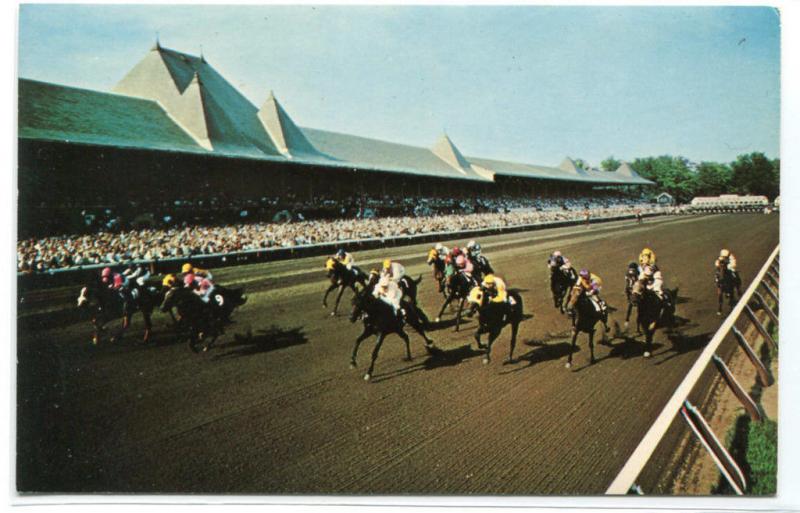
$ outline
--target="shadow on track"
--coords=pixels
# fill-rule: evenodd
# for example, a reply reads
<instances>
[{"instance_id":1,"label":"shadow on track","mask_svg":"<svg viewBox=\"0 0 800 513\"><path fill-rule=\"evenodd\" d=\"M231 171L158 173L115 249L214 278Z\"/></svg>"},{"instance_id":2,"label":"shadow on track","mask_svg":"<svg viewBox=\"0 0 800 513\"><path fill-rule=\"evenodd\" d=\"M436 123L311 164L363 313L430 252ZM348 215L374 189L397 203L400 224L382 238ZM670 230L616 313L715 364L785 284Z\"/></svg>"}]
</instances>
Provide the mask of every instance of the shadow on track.
<instances>
[{"instance_id":1,"label":"shadow on track","mask_svg":"<svg viewBox=\"0 0 800 513\"><path fill-rule=\"evenodd\" d=\"M676 357L686 353L700 350L706 346L714 334L710 332L688 337L677 333L668 335L672 347L653 356L670 354L656 362L655 365L660 365Z\"/></svg>"},{"instance_id":2,"label":"shadow on track","mask_svg":"<svg viewBox=\"0 0 800 513\"><path fill-rule=\"evenodd\" d=\"M267 329L257 329L255 335L249 330L244 334L234 334L234 341L215 346L223 350L230 349L223 353L214 355L212 359L249 356L307 343L308 339L300 326L287 329L283 329L273 325Z\"/></svg>"},{"instance_id":3,"label":"shadow on track","mask_svg":"<svg viewBox=\"0 0 800 513\"><path fill-rule=\"evenodd\" d=\"M507 371L499 373L502 375L509 374L527 369L539 363L554 360L558 360L569 354L571 347L571 342L562 342L554 344L548 344L542 341L526 341L525 345L537 347L536 348L516 358L511 362L504 363L504 365L511 365L525 361L526 365Z\"/></svg>"},{"instance_id":4,"label":"shadow on track","mask_svg":"<svg viewBox=\"0 0 800 513\"><path fill-rule=\"evenodd\" d=\"M443 330L449 328L455 327L457 319L453 317L452 319L448 319L437 322L432 321L428 323L425 327L426 332L433 332ZM465 312L461 320L460 324L462 328L472 322L469 317L467 317Z\"/></svg>"},{"instance_id":5,"label":"shadow on track","mask_svg":"<svg viewBox=\"0 0 800 513\"><path fill-rule=\"evenodd\" d=\"M449 367L458 365L465 361L477 356L481 356L486 352L472 349L471 344L467 344L453 349L446 349L432 348L429 355L421 362L402 369L391 371L374 376L371 381L375 383L395 378L415 372L425 370L431 370L444 367Z\"/></svg>"}]
</instances>

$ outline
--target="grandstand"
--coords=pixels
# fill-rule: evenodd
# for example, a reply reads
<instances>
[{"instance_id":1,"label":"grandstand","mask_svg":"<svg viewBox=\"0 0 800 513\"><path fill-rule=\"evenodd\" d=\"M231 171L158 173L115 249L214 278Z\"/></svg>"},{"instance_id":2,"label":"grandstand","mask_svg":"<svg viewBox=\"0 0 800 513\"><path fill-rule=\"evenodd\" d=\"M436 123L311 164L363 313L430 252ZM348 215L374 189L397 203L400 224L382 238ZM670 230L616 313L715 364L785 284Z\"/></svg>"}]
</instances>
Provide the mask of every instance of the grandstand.
<instances>
[{"instance_id":1,"label":"grandstand","mask_svg":"<svg viewBox=\"0 0 800 513\"><path fill-rule=\"evenodd\" d=\"M465 155L447 135L442 135L429 149L297 125L272 91L259 109L241 94L203 58L167 49L157 43L110 92L92 91L26 79L19 79L19 180L20 234L70 233L81 230L88 211L127 211L144 214L165 205L193 202L208 205L208 197L226 205L235 200L268 201L274 212L290 210L295 203L358 203L363 210L365 198L495 199L500 198L575 198L586 196L595 188L626 190L652 185L623 163L615 172L581 169L568 157L557 167L512 162Z\"/></svg>"}]
</instances>

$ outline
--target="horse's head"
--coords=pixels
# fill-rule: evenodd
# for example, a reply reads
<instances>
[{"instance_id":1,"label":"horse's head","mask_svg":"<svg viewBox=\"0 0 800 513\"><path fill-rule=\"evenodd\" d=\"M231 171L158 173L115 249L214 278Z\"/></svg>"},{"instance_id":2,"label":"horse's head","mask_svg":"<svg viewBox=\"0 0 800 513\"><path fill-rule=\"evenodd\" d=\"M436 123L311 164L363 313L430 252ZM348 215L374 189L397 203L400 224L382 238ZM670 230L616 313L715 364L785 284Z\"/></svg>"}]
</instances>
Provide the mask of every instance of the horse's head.
<instances>
[{"instance_id":1,"label":"horse's head","mask_svg":"<svg viewBox=\"0 0 800 513\"><path fill-rule=\"evenodd\" d=\"M367 288L360 292L355 294L352 299L352 309L350 317L350 322L355 323L358 319L362 317L366 306L367 301L371 294L371 288Z\"/></svg>"},{"instance_id":2,"label":"horse's head","mask_svg":"<svg viewBox=\"0 0 800 513\"><path fill-rule=\"evenodd\" d=\"M570 292L569 299L567 303L567 309L571 311L574 309L580 299L585 296L585 291L583 287L579 285L574 285Z\"/></svg>"},{"instance_id":3,"label":"horse's head","mask_svg":"<svg viewBox=\"0 0 800 513\"><path fill-rule=\"evenodd\" d=\"M333 279L337 275L339 271L340 266L342 265L339 261L332 257L328 257L326 260L325 267L328 277Z\"/></svg>"},{"instance_id":4,"label":"horse's head","mask_svg":"<svg viewBox=\"0 0 800 513\"><path fill-rule=\"evenodd\" d=\"M632 305L638 305L642 298L646 289L644 280L636 280L631 288L630 298Z\"/></svg>"},{"instance_id":5,"label":"horse's head","mask_svg":"<svg viewBox=\"0 0 800 513\"><path fill-rule=\"evenodd\" d=\"M180 289L179 287L173 287L166 291L160 308L162 312L167 312L175 306Z\"/></svg>"},{"instance_id":6,"label":"horse's head","mask_svg":"<svg viewBox=\"0 0 800 513\"><path fill-rule=\"evenodd\" d=\"M467 301L471 304L476 304L480 309L485 303L486 295L483 289L479 286L474 286L470 291L467 297Z\"/></svg>"}]
</instances>

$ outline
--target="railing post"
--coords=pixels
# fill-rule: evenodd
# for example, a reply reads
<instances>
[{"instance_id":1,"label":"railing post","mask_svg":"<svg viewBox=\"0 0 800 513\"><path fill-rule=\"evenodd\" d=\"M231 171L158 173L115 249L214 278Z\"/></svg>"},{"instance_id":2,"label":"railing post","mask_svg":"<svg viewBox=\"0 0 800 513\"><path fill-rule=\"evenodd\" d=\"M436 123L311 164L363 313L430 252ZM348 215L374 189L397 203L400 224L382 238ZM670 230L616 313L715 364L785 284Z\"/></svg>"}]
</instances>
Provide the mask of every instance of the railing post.
<instances>
[{"instance_id":1,"label":"railing post","mask_svg":"<svg viewBox=\"0 0 800 513\"><path fill-rule=\"evenodd\" d=\"M715 354L712 360L728 386L741 403L753 421L760 422L763 418L757 405L741 385L721 358Z\"/></svg>"},{"instance_id":2,"label":"railing post","mask_svg":"<svg viewBox=\"0 0 800 513\"><path fill-rule=\"evenodd\" d=\"M770 343L772 347L777 348L777 344L758 319L755 314L752 310L749 305L745 305L744 311L747 316L765 340Z\"/></svg>"},{"instance_id":3,"label":"railing post","mask_svg":"<svg viewBox=\"0 0 800 513\"><path fill-rule=\"evenodd\" d=\"M743 334L735 327L733 327L732 331L740 346L745 352L748 358L756 369L757 374L760 384L764 387L771 386L772 382L770 375L766 367L760 359L755 353Z\"/></svg>"},{"instance_id":4,"label":"railing post","mask_svg":"<svg viewBox=\"0 0 800 513\"><path fill-rule=\"evenodd\" d=\"M775 325L779 325L779 318L766 302L762 295L758 292L754 290L754 295L761 308L761 310L765 312L770 318Z\"/></svg>"},{"instance_id":5,"label":"railing post","mask_svg":"<svg viewBox=\"0 0 800 513\"><path fill-rule=\"evenodd\" d=\"M773 299L777 306L779 303L779 298L776 292L772 290L772 288L766 283L767 282L762 280L761 284L767 292Z\"/></svg>"},{"instance_id":6,"label":"railing post","mask_svg":"<svg viewBox=\"0 0 800 513\"><path fill-rule=\"evenodd\" d=\"M747 483L741 470L738 465L713 432L699 411L686 399L683 406L680 411L686 421L711 456L720 471L734 490L737 495L743 495L747 487Z\"/></svg>"}]
</instances>

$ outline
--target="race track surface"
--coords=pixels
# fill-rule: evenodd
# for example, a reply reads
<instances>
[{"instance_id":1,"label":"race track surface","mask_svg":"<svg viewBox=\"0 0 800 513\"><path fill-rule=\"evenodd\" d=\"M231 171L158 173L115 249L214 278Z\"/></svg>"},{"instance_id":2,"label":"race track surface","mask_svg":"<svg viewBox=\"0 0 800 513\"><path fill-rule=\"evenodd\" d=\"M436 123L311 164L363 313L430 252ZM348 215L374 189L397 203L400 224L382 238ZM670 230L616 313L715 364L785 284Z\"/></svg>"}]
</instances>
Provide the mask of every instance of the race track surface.
<instances>
[{"instance_id":1,"label":"race track surface","mask_svg":"<svg viewBox=\"0 0 800 513\"><path fill-rule=\"evenodd\" d=\"M155 314L155 343L140 345L141 322L137 320L124 342L90 345L90 325L72 313L78 287L30 294L20 308L18 335L17 486L20 491L61 492L316 494L601 494L613 479L721 321L717 316L712 264L721 246L736 253L745 288L778 242L778 215L723 215L651 219L639 226L630 221L488 237L480 240L494 267L512 288L520 288L529 318L522 323L517 347L518 363L503 365L509 346L508 330L498 339L489 366L470 345L477 321L469 320L455 334L449 312L431 335L444 354L428 357L418 336L411 332L413 361L403 361L403 344L396 335L385 340L371 384L362 380L374 344L371 339L361 345L358 370L348 369L349 356L361 326L348 321L350 293L346 291L339 317L333 318L320 306L325 280L321 257L214 270L219 284L243 283L250 299L235 315L236 322L210 353L193 355L183 343L176 343L163 314ZM679 287L678 335L657 334L654 357L643 360L641 337L624 333L612 340L612 347L597 346L598 363L588 367L588 349L582 336L572 371L563 368L569 349L569 321L552 307L545 261L550 252L559 248L580 267L588 267L604 279L603 295L612 307L611 324L624 321L623 273L644 245L654 248L669 288ZM357 253L358 265L377 267L383 255L398 258L412 276L423 274L419 301L432 319L442 302L424 262L427 244ZM467 241L442 241L449 246Z\"/></svg>"}]
</instances>

